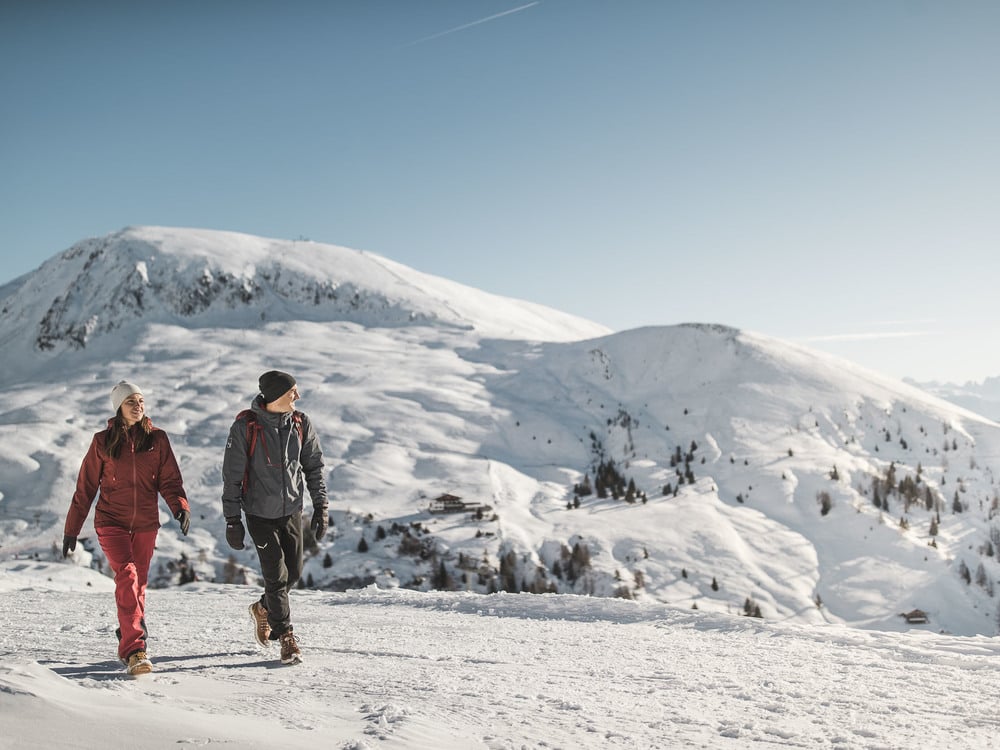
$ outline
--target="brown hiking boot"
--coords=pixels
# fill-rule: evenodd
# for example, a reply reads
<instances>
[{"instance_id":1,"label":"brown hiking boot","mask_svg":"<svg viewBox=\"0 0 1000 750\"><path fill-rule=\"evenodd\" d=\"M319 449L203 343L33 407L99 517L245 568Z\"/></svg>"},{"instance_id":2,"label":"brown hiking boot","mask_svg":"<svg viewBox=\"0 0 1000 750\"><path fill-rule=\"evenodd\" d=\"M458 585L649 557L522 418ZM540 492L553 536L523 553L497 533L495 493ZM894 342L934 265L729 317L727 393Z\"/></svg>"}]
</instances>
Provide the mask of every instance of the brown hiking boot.
<instances>
[{"instance_id":1,"label":"brown hiking boot","mask_svg":"<svg viewBox=\"0 0 1000 750\"><path fill-rule=\"evenodd\" d=\"M269 638L271 630L267 619L268 611L261 605L259 601L255 601L249 607L249 613L253 623L254 633L254 637L258 644L264 647L269 647Z\"/></svg>"},{"instance_id":2,"label":"brown hiking boot","mask_svg":"<svg viewBox=\"0 0 1000 750\"><path fill-rule=\"evenodd\" d=\"M149 674L152 670L152 665L144 650L138 650L129 655L127 662L127 666L126 670L129 675Z\"/></svg>"},{"instance_id":3,"label":"brown hiking boot","mask_svg":"<svg viewBox=\"0 0 1000 750\"><path fill-rule=\"evenodd\" d=\"M279 637L281 648L281 662L284 664L291 664L301 662L301 653L293 633L290 629Z\"/></svg>"}]
</instances>

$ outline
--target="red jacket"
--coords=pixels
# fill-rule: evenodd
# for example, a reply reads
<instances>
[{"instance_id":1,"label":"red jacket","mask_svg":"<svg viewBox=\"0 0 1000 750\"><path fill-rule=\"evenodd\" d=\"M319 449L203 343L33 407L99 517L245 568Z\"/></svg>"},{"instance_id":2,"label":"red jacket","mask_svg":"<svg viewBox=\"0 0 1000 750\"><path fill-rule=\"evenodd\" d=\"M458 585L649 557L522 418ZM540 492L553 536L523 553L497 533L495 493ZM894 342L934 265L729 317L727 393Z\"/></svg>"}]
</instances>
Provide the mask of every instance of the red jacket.
<instances>
[{"instance_id":1,"label":"red jacket","mask_svg":"<svg viewBox=\"0 0 1000 750\"><path fill-rule=\"evenodd\" d=\"M64 533L69 536L79 536L96 496L97 500L94 523L95 528L116 527L134 531L146 531L159 529L158 494L164 498L174 516L181 510L189 510L181 474L166 433L153 427L151 447L146 451L136 454L134 440L126 440L117 459L111 458L105 450L109 429L96 433L80 469L77 485L65 523ZM134 425L129 436L140 427Z\"/></svg>"}]
</instances>

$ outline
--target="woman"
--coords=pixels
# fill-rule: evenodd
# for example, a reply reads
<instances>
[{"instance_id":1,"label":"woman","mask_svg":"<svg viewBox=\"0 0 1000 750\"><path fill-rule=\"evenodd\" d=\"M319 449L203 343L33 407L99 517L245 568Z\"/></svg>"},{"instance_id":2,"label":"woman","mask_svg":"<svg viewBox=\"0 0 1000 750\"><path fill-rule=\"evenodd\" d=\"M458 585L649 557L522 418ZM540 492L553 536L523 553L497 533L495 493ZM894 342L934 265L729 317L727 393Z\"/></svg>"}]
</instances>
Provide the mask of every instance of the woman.
<instances>
[{"instance_id":1,"label":"woman","mask_svg":"<svg viewBox=\"0 0 1000 750\"><path fill-rule=\"evenodd\" d=\"M114 574L118 620L119 654L129 675L144 674L153 670L146 652L146 633L144 616L147 576L159 526L158 494L164 498L185 536L189 530L190 512L181 474L166 433L154 427L144 412L144 399L139 387L123 380L111 391L111 401L116 414L108 423L107 429L95 434L81 467L76 488L64 526L63 557L75 550L78 537L96 496L97 500L94 523L99 542Z\"/></svg>"}]
</instances>

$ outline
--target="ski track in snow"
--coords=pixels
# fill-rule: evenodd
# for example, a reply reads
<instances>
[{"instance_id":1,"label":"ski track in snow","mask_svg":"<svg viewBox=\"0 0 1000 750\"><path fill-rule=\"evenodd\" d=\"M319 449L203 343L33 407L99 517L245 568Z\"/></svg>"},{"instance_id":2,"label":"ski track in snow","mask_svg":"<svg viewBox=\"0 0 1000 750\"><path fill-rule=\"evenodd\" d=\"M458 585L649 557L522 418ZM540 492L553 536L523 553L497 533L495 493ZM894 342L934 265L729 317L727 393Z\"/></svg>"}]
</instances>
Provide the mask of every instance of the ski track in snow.
<instances>
[{"instance_id":1,"label":"ski track in snow","mask_svg":"<svg viewBox=\"0 0 1000 750\"><path fill-rule=\"evenodd\" d=\"M257 589L207 584L149 591L147 609L154 674L136 680L126 677L114 655L114 594L93 575L99 590L24 588L10 575L4 578L0 638L0 708L4 717L0 747L178 748L220 744L239 747L436 748L824 748L991 748L1000 727L994 701L1000 687L1000 644L988 637L959 638L918 632L884 634L831 626L802 626L680 610L661 605L562 595L426 593L370 588L342 593L294 591L291 606L305 661L291 668L279 664L277 646L261 650L253 641L245 606ZM33 622L32 638L24 638L23 622Z\"/></svg>"}]
</instances>

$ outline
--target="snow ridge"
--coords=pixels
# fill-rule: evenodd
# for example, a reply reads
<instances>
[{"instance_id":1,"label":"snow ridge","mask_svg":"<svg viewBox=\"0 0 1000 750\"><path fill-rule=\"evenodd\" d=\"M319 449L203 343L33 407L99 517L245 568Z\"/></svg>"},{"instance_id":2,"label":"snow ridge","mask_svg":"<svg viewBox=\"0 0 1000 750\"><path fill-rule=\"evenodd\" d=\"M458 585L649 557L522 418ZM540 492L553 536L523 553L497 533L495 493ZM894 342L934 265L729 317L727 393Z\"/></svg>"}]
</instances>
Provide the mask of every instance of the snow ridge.
<instances>
[{"instance_id":1,"label":"snow ridge","mask_svg":"<svg viewBox=\"0 0 1000 750\"><path fill-rule=\"evenodd\" d=\"M20 329L33 332L33 348L43 351L84 348L96 337L115 332L138 321L180 323L190 325L240 325L255 317L260 321L287 320L344 320L368 326L395 326L432 322L471 328L478 313L490 306L493 310L492 319L500 324L493 335L520 328L527 338L541 330L550 339L562 325L591 336L608 329L537 305L478 293L471 310L454 304L452 298L471 298L469 289L422 274L369 253L304 241L271 240L233 233L132 226L110 236L82 241L47 262L24 282L8 286L9 296L3 300L3 314Z\"/></svg>"}]
</instances>

